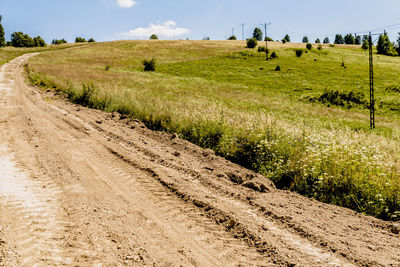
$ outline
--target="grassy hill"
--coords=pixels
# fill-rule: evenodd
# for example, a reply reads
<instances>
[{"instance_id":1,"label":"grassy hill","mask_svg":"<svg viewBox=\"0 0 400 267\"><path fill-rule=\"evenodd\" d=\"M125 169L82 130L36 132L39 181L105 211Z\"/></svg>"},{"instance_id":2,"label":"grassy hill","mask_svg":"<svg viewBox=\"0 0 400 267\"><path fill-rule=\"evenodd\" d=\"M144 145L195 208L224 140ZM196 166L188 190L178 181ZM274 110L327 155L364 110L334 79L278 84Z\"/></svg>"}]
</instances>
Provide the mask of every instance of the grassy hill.
<instances>
[{"instance_id":1,"label":"grassy hill","mask_svg":"<svg viewBox=\"0 0 400 267\"><path fill-rule=\"evenodd\" d=\"M355 46L323 46L321 51L316 46L301 57L296 57L295 49L305 48L305 44L290 44L270 43L270 49L278 54L278 58L266 61L264 53L258 53L256 49L246 49L243 41L122 41L94 44L78 49L45 52L29 61L29 78L35 85L62 91L74 102L109 111L117 111L143 121L152 129L178 133L181 137L213 150L225 157L262 173L274 181L280 188L289 189L325 202L340 205L384 219L399 220L400 216L400 152L400 126L399 122L400 106L400 58L375 56L377 110L377 130L369 130L368 92L368 54ZM142 60L153 58L157 60L157 72L143 72ZM276 71L277 65L282 70Z\"/></svg>"}]
</instances>

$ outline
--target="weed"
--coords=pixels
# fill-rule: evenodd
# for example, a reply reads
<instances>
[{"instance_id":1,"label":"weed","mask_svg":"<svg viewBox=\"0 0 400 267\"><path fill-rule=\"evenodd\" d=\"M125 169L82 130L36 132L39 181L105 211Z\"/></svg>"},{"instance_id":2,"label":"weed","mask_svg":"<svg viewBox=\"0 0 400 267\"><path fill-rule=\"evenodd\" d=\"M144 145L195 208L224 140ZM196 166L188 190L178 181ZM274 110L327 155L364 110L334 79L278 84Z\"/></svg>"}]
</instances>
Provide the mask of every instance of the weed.
<instances>
[{"instance_id":1,"label":"weed","mask_svg":"<svg viewBox=\"0 0 400 267\"><path fill-rule=\"evenodd\" d=\"M142 61L142 62L144 66L144 71L150 72L154 72L156 69L156 62L155 58L150 59L152 60L146 60L146 59Z\"/></svg>"}]
</instances>

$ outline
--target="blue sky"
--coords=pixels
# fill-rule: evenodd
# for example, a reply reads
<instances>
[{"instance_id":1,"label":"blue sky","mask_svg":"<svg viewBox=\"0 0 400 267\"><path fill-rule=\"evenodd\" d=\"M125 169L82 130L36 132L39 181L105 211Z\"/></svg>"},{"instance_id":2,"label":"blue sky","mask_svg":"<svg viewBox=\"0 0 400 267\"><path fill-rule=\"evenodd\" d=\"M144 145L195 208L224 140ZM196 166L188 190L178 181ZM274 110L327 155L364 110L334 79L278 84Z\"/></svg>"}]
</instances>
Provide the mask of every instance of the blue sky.
<instances>
[{"instance_id":1,"label":"blue sky","mask_svg":"<svg viewBox=\"0 0 400 267\"><path fill-rule=\"evenodd\" d=\"M214 40L226 39L231 33L233 27L237 38L242 39L240 23L245 23L246 37L250 37L254 27L260 27L259 23L272 22L269 28L270 36L274 39L281 39L287 32L291 37L293 41L300 41L305 34L312 40L328 36L333 41L335 33L359 32L384 26L400 23L400 0L336 0L332 1L322 0L245 0L108 0L0 0L0 12L3 16L3 24L8 38L13 31L22 31L33 36L40 35L48 42L55 38L65 38L69 41L73 41L77 35L87 38L93 37L98 41L102 41L122 39L148 39L149 32L156 32L163 39L202 39L205 35ZM393 41L400 30L400 25L390 28L389 33Z\"/></svg>"}]
</instances>

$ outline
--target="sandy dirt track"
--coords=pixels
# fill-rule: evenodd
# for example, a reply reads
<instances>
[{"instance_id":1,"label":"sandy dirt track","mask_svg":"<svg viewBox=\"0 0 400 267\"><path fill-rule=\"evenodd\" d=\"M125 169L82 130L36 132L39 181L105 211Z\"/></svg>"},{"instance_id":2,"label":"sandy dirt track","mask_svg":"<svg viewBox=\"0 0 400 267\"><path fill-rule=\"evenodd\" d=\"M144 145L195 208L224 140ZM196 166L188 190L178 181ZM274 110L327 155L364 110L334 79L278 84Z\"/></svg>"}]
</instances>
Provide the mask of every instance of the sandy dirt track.
<instances>
[{"instance_id":1,"label":"sandy dirt track","mask_svg":"<svg viewBox=\"0 0 400 267\"><path fill-rule=\"evenodd\" d=\"M349 210L320 203L289 192L277 190L263 177L214 155L212 151L205 150L169 134L150 131L139 122L122 117L118 114L110 114L81 107L67 102L53 92L42 92L25 84L23 66L32 55L22 56L1 67L0 74L0 266L112 266L374 266L400 266L400 225L361 215Z\"/></svg>"}]
</instances>

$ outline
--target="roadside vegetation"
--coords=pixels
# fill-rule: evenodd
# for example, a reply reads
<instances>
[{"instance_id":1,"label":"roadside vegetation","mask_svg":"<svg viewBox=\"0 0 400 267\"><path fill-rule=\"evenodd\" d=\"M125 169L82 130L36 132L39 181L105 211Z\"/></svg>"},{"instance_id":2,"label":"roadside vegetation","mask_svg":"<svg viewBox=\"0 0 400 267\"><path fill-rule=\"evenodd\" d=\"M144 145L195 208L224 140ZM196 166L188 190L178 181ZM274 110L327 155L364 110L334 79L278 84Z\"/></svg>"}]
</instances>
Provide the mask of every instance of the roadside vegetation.
<instances>
[{"instance_id":1,"label":"roadside vegetation","mask_svg":"<svg viewBox=\"0 0 400 267\"><path fill-rule=\"evenodd\" d=\"M280 188L294 191L321 201L346 207L387 220L400 220L400 214L400 88L400 58L381 55L375 56L377 111L377 130L369 130L368 91L368 52L362 50L361 46L347 45L330 46L325 39L318 49L306 49L306 44L290 43L290 37L285 35L283 43L269 42L269 50L277 56L266 62L264 53L258 53L258 48L249 48L246 41L126 41L103 43L66 51L51 51L32 58L27 69L31 82L38 86L64 92L71 101L110 112L116 111L141 120L151 129L167 131L204 147L213 149L217 154L266 175ZM157 64L153 71L143 71L152 57Z\"/></svg>"}]
</instances>

